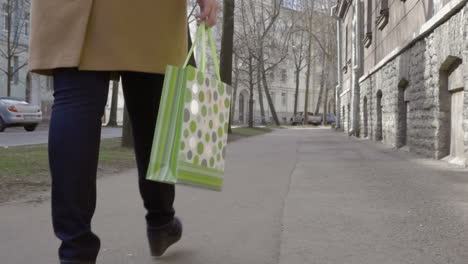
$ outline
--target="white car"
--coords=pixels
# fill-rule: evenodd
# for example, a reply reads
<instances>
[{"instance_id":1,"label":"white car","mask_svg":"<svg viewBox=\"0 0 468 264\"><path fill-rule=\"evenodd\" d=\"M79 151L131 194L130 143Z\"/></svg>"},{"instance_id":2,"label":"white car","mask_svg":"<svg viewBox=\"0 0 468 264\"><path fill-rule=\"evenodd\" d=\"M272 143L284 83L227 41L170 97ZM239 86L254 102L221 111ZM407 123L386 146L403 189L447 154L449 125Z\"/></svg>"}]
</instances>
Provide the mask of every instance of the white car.
<instances>
[{"instance_id":1,"label":"white car","mask_svg":"<svg viewBox=\"0 0 468 264\"><path fill-rule=\"evenodd\" d=\"M42 112L39 106L32 105L21 99L12 97L0 97L0 132L2 132L8 127L19 126L23 126L26 131L30 132L35 130L37 126L42 120Z\"/></svg>"}]
</instances>

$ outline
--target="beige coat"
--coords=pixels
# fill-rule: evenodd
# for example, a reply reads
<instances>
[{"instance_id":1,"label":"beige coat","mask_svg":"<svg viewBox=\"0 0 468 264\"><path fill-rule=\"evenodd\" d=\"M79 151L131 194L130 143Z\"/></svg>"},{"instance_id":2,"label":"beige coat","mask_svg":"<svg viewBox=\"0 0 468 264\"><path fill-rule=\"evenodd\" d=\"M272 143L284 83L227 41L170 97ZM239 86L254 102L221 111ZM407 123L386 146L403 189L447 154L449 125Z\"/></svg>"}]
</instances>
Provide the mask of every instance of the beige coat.
<instances>
[{"instance_id":1,"label":"beige coat","mask_svg":"<svg viewBox=\"0 0 468 264\"><path fill-rule=\"evenodd\" d=\"M187 52L187 33L186 0L32 0L30 54L30 70L37 73L50 74L52 69L62 67L78 67L82 70L101 70L116 71L123 70L156 73L164 73L167 64L176 65L182 64Z\"/></svg>"}]
</instances>

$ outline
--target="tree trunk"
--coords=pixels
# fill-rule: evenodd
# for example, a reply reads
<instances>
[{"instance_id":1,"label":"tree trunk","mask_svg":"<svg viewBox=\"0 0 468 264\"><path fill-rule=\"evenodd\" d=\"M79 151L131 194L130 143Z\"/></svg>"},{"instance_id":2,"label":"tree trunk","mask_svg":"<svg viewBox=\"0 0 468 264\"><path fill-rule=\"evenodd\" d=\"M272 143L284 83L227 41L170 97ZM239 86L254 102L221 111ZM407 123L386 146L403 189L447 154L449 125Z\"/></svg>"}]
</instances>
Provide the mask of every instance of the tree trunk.
<instances>
[{"instance_id":1,"label":"tree trunk","mask_svg":"<svg viewBox=\"0 0 468 264\"><path fill-rule=\"evenodd\" d=\"M11 7L11 2L12 1L8 0L6 4L7 6L6 14L7 16L7 53L6 51L7 67L6 71L7 73L7 79L6 77L7 83L7 96L11 96L11 57L12 59L11 50Z\"/></svg>"},{"instance_id":2,"label":"tree trunk","mask_svg":"<svg viewBox=\"0 0 468 264\"><path fill-rule=\"evenodd\" d=\"M296 87L295 92L294 109L294 115L293 119L297 114L298 100L299 89L300 81L300 70L298 67L296 70Z\"/></svg>"},{"instance_id":3,"label":"tree trunk","mask_svg":"<svg viewBox=\"0 0 468 264\"><path fill-rule=\"evenodd\" d=\"M277 126L280 126L280 123L278 118L277 115L274 104L271 97L267 83L263 60L263 56L261 56L261 68L263 84L266 96L269 106L271 110L272 116L274 121Z\"/></svg>"},{"instance_id":4,"label":"tree trunk","mask_svg":"<svg viewBox=\"0 0 468 264\"><path fill-rule=\"evenodd\" d=\"M133 138L130 120L129 117L126 107L127 106L124 106L124 110L123 123L122 133L121 146L123 147L132 148L133 146Z\"/></svg>"},{"instance_id":5,"label":"tree trunk","mask_svg":"<svg viewBox=\"0 0 468 264\"><path fill-rule=\"evenodd\" d=\"M325 62L325 58L323 58L322 63L321 77L320 84L320 88L316 106L315 113L317 116L319 113L319 111L322 100L323 93L326 76Z\"/></svg>"},{"instance_id":6,"label":"tree trunk","mask_svg":"<svg viewBox=\"0 0 468 264\"><path fill-rule=\"evenodd\" d=\"M11 58L8 58L7 67L8 67L7 72L7 96L11 96L12 94L11 87L12 89L11 84Z\"/></svg>"},{"instance_id":7,"label":"tree trunk","mask_svg":"<svg viewBox=\"0 0 468 264\"><path fill-rule=\"evenodd\" d=\"M310 84L310 79L312 63L312 53L311 48L312 40L310 36L309 38L308 49L307 64L306 83L305 99L304 110L303 119L303 123L305 126L308 122L308 104Z\"/></svg>"},{"instance_id":8,"label":"tree trunk","mask_svg":"<svg viewBox=\"0 0 468 264\"><path fill-rule=\"evenodd\" d=\"M253 79L253 74L252 57L250 57L249 60L249 87L250 91L249 100L249 116L248 125L251 129L254 126L253 121L253 110L254 112L253 105L253 92L254 88Z\"/></svg>"},{"instance_id":9,"label":"tree trunk","mask_svg":"<svg viewBox=\"0 0 468 264\"><path fill-rule=\"evenodd\" d=\"M33 98L32 100L33 95L32 90L32 77L30 72L27 73L27 74L25 86L25 101L31 104L33 103Z\"/></svg>"},{"instance_id":10,"label":"tree trunk","mask_svg":"<svg viewBox=\"0 0 468 264\"><path fill-rule=\"evenodd\" d=\"M258 95L258 99L260 107L261 115L261 123L262 125L266 125L266 119L263 101L263 97L261 80L262 76L261 75L262 70L261 68L260 61L258 61L257 68L257 81ZM266 89L265 92L267 93Z\"/></svg>"},{"instance_id":11,"label":"tree trunk","mask_svg":"<svg viewBox=\"0 0 468 264\"><path fill-rule=\"evenodd\" d=\"M221 43L220 62L220 70L221 80L228 85L232 86L232 60L233 48L234 26L234 0L223 0L223 27ZM229 120L228 133L232 133L231 124L231 114ZM231 101L231 108L233 104Z\"/></svg>"},{"instance_id":12,"label":"tree trunk","mask_svg":"<svg viewBox=\"0 0 468 264\"><path fill-rule=\"evenodd\" d=\"M231 132L227 132L229 133L233 132L232 131L231 127L233 119L234 119L235 115L237 95L238 81L238 72L236 71L233 84L233 93L231 103L230 115L229 124L229 128ZM237 61L234 62L237 63Z\"/></svg>"},{"instance_id":13,"label":"tree trunk","mask_svg":"<svg viewBox=\"0 0 468 264\"><path fill-rule=\"evenodd\" d=\"M112 81L113 85L112 90L112 96L110 114L109 119L108 126L114 127L118 126L117 121L118 100L119 90L119 82L117 81Z\"/></svg>"},{"instance_id":14,"label":"tree trunk","mask_svg":"<svg viewBox=\"0 0 468 264\"><path fill-rule=\"evenodd\" d=\"M327 116L328 118L328 92L329 94L328 87L328 81L327 81L324 88L325 90L325 97L323 105L323 125L327 125L328 123Z\"/></svg>"}]
</instances>

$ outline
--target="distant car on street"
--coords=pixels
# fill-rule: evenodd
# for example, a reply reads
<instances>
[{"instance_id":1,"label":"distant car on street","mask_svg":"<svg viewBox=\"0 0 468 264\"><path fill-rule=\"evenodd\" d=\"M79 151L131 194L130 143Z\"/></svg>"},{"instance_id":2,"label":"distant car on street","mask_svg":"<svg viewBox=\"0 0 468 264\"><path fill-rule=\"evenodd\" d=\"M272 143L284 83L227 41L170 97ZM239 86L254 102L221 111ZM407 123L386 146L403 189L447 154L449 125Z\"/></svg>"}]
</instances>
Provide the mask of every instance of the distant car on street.
<instances>
[{"instance_id":1,"label":"distant car on street","mask_svg":"<svg viewBox=\"0 0 468 264\"><path fill-rule=\"evenodd\" d=\"M307 121L308 124L316 125L320 125L322 122L322 116L320 115L315 115L311 112L308 112ZM298 112L295 116L290 118L291 125L303 124L304 120L304 117L303 112Z\"/></svg>"},{"instance_id":2,"label":"distant car on street","mask_svg":"<svg viewBox=\"0 0 468 264\"><path fill-rule=\"evenodd\" d=\"M30 104L21 99L12 97L0 97L0 132L2 132L8 127L19 126L23 126L26 131L30 132L35 130L37 126L42 120L42 112L39 106L33 105Z\"/></svg>"},{"instance_id":3,"label":"distant car on street","mask_svg":"<svg viewBox=\"0 0 468 264\"><path fill-rule=\"evenodd\" d=\"M327 116L327 123L330 124L335 124L336 122L336 116L334 114L330 113L328 113Z\"/></svg>"},{"instance_id":4,"label":"distant car on street","mask_svg":"<svg viewBox=\"0 0 468 264\"><path fill-rule=\"evenodd\" d=\"M266 124L270 124L272 123L271 118L259 116L254 116L254 124L262 124L264 120L265 125Z\"/></svg>"}]
</instances>

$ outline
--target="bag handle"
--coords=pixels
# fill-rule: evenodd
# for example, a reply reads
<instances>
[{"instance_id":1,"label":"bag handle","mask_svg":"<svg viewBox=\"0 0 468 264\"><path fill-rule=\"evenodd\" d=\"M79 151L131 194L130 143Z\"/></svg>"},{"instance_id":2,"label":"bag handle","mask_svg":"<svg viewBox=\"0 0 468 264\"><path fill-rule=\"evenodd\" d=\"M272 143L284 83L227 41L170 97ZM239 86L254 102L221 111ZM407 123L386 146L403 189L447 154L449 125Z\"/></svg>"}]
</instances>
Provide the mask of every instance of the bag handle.
<instances>
[{"instance_id":1,"label":"bag handle","mask_svg":"<svg viewBox=\"0 0 468 264\"><path fill-rule=\"evenodd\" d=\"M210 44L211 53L213 60L215 71L218 81L221 82L221 80L218 60L212 32L211 28L206 26L205 22L202 22L199 26L197 30L196 35L191 48L190 49L187 57L183 66L183 68L187 67L189 60L193 53L195 48L198 44L201 35L202 38L202 46L201 67L201 71L204 72L206 68L206 30L208 34L208 40Z\"/></svg>"}]
</instances>

